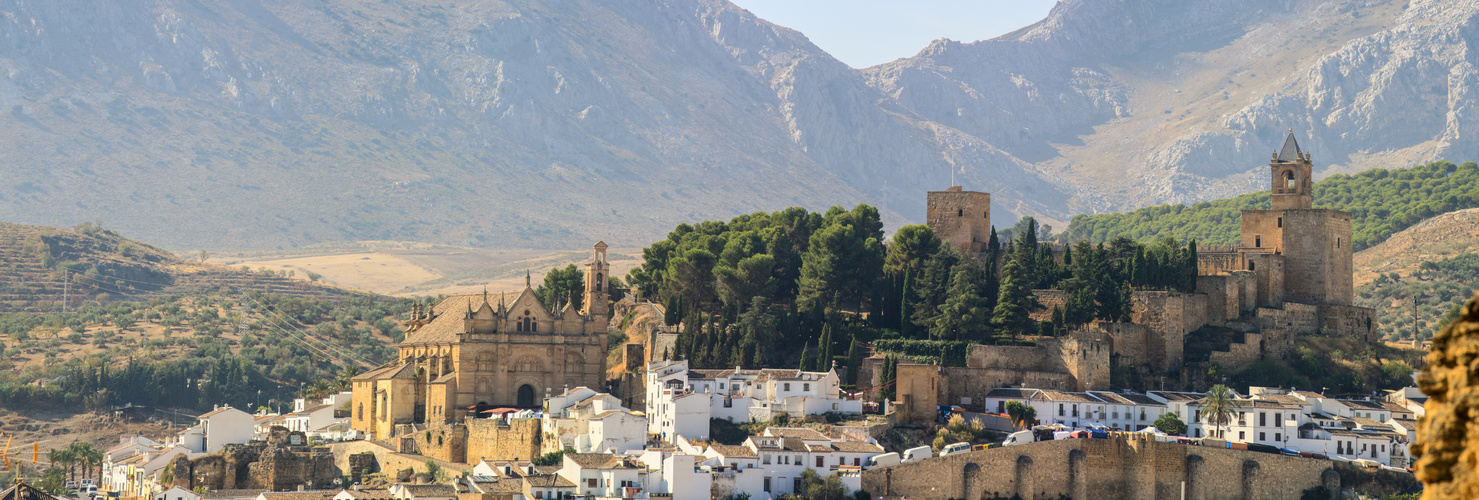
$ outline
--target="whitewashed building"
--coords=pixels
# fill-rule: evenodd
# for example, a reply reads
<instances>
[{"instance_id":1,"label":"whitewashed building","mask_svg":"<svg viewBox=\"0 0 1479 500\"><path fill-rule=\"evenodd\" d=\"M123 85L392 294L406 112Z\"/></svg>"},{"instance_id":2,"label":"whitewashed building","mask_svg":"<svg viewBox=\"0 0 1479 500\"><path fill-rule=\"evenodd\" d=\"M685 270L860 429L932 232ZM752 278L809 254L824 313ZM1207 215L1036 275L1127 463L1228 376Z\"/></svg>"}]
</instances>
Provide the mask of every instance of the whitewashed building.
<instances>
[{"instance_id":1,"label":"whitewashed building","mask_svg":"<svg viewBox=\"0 0 1479 500\"><path fill-rule=\"evenodd\" d=\"M689 369L686 361L660 361L649 364L646 375L646 385L649 431L669 440L678 435L700 440L707 439L709 419L723 419L736 422L767 421L776 415L783 414L798 418L808 415L833 413L862 414L862 400L845 399L840 390L840 380L835 371L819 372L777 369L744 370L739 368L716 370Z\"/></svg>"}]
</instances>

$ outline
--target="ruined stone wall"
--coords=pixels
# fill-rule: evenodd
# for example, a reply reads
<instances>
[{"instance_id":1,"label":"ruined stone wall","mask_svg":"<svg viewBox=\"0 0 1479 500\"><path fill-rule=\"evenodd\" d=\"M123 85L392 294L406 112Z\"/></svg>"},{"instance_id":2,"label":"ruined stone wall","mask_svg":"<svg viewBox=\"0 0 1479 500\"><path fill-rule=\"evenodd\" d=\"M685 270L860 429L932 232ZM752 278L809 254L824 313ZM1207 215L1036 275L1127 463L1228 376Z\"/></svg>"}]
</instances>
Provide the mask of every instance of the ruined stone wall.
<instances>
[{"instance_id":1,"label":"ruined stone wall","mask_svg":"<svg viewBox=\"0 0 1479 500\"><path fill-rule=\"evenodd\" d=\"M252 482L250 488L277 491L287 491L297 489L300 485L311 490L329 487L334 479L344 475L340 468L336 465L333 454L325 448L301 449L273 445L264 449L258 460L247 465Z\"/></svg>"},{"instance_id":2,"label":"ruined stone wall","mask_svg":"<svg viewBox=\"0 0 1479 500\"><path fill-rule=\"evenodd\" d=\"M1230 344L1227 351L1215 351L1209 354L1209 362L1217 364L1221 369L1223 373L1232 373L1260 359L1263 353L1263 335L1258 333L1245 333L1243 342Z\"/></svg>"},{"instance_id":3,"label":"ruined stone wall","mask_svg":"<svg viewBox=\"0 0 1479 500\"><path fill-rule=\"evenodd\" d=\"M1123 365L1149 365L1152 361L1149 355L1150 342L1153 337L1152 333L1147 326L1133 323L1100 323L1100 328L1104 329L1111 342L1112 348L1112 355L1117 356L1119 363Z\"/></svg>"},{"instance_id":4,"label":"ruined stone wall","mask_svg":"<svg viewBox=\"0 0 1479 500\"><path fill-rule=\"evenodd\" d=\"M540 419L531 418L515 418L504 424L502 419L479 419L467 421L468 431L466 463L477 464L479 460L531 460L540 456L542 440Z\"/></svg>"},{"instance_id":5,"label":"ruined stone wall","mask_svg":"<svg viewBox=\"0 0 1479 500\"><path fill-rule=\"evenodd\" d=\"M1271 358L1284 359L1293 348L1295 339L1302 335L1312 335L1319 332L1318 306L1294 303L1286 303L1282 309L1261 308L1257 309L1257 323L1259 331L1263 334L1263 353Z\"/></svg>"},{"instance_id":6,"label":"ruined stone wall","mask_svg":"<svg viewBox=\"0 0 1479 500\"><path fill-rule=\"evenodd\" d=\"M415 446L412 450L402 450L406 452L412 452L440 460L451 462L464 462L467 456L468 437L469 433L467 425L461 424L434 424L427 426L416 426L415 430L398 434L403 443L408 440ZM474 422L480 419L475 419L468 422Z\"/></svg>"},{"instance_id":7,"label":"ruined stone wall","mask_svg":"<svg viewBox=\"0 0 1479 500\"><path fill-rule=\"evenodd\" d=\"M1302 491L1319 486L1340 490L1340 476L1328 461L1244 451L1156 442L1140 437L1117 437L1109 439L1080 439L1040 442L1025 445L990 449L863 471L862 488L876 497L906 497L912 499L982 498L1179 499L1183 483L1187 499L1269 499L1298 498Z\"/></svg>"},{"instance_id":8,"label":"ruined stone wall","mask_svg":"<svg viewBox=\"0 0 1479 500\"><path fill-rule=\"evenodd\" d=\"M1375 326L1376 313L1374 309L1359 306L1339 305L1325 305L1318 308L1321 335L1361 339L1369 343L1375 343L1380 341L1380 335Z\"/></svg>"},{"instance_id":9,"label":"ruined stone wall","mask_svg":"<svg viewBox=\"0 0 1479 500\"><path fill-rule=\"evenodd\" d=\"M932 191L927 193L927 203L926 222L936 235L962 253L978 253L984 251L991 231L990 208L990 194L982 192L964 191L957 185L946 191Z\"/></svg>"}]
</instances>

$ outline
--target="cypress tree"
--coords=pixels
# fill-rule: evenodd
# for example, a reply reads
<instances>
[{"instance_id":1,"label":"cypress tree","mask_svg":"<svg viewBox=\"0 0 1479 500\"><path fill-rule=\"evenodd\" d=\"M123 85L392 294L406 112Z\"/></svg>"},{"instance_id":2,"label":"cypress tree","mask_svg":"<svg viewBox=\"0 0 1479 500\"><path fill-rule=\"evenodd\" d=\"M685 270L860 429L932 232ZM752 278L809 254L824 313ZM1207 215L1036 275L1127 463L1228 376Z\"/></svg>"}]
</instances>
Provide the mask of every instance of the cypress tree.
<instances>
[{"instance_id":1,"label":"cypress tree","mask_svg":"<svg viewBox=\"0 0 1479 500\"><path fill-rule=\"evenodd\" d=\"M912 307L916 298L912 292L911 294L913 281L912 276L912 270L905 268L903 276L900 294L900 307L899 330L901 338L908 339L912 338L911 336L913 312Z\"/></svg>"},{"instance_id":2,"label":"cypress tree","mask_svg":"<svg viewBox=\"0 0 1479 500\"><path fill-rule=\"evenodd\" d=\"M860 344L855 338L849 340L848 359L848 380L855 388L858 384L858 378L863 358Z\"/></svg>"},{"instance_id":3,"label":"cypress tree","mask_svg":"<svg viewBox=\"0 0 1479 500\"><path fill-rule=\"evenodd\" d=\"M993 316L993 322L1000 328L1006 330L1015 336L1027 332L1033 325L1029 314L1037 305L1027 282L1028 276L1019 261L1024 259L1013 259L1008 261L1004 267L999 298Z\"/></svg>"},{"instance_id":4,"label":"cypress tree","mask_svg":"<svg viewBox=\"0 0 1479 500\"><path fill-rule=\"evenodd\" d=\"M676 326L681 321L683 317L681 309L681 298L676 294L668 296L664 303L664 322L669 326Z\"/></svg>"},{"instance_id":5,"label":"cypress tree","mask_svg":"<svg viewBox=\"0 0 1479 500\"><path fill-rule=\"evenodd\" d=\"M1059 332L1065 332L1066 334L1067 328L1065 321L1065 317L1064 310L1062 306L1055 305L1053 309L1051 322L1055 327L1054 335L1056 336Z\"/></svg>"},{"instance_id":6,"label":"cypress tree","mask_svg":"<svg viewBox=\"0 0 1479 500\"><path fill-rule=\"evenodd\" d=\"M814 371L825 371L831 369L832 353L832 347L831 336L832 328L830 324L824 325L822 334L818 343L817 360L814 367Z\"/></svg>"},{"instance_id":7,"label":"cypress tree","mask_svg":"<svg viewBox=\"0 0 1479 500\"><path fill-rule=\"evenodd\" d=\"M1184 274L1186 280L1183 286L1183 291L1189 292L1195 290L1196 286L1196 280L1198 273L1198 246L1196 240L1192 239L1187 246L1187 259L1186 268Z\"/></svg>"},{"instance_id":8,"label":"cypress tree","mask_svg":"<svg viewBox=\"0 0 1479 500\"><path fill-rule=\"evenodd\" d=\"M810 343L804 345L799 364L798 369L802 371L814 371L815 358L812 353Z\"/></svg>"}]
</instances>

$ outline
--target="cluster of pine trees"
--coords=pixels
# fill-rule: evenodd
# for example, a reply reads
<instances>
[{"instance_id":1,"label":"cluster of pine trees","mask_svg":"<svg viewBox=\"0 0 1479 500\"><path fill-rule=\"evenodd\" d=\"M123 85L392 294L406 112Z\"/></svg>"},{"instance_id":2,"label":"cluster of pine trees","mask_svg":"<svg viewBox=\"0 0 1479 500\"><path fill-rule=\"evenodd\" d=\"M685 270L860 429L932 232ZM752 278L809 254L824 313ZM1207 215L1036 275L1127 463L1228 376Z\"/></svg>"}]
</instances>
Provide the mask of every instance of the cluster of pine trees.
<instances>
[{"instance_id":1,"label":"cluster of pine trees","mask_svg":"<svg viewBox=\"0 0 1479 500\"><path fill-rule=\"evenodd\" d=\"M667 238L643 250L644 263L627 275L627 281L646 299L664 304L669 325L681 325L680 336L670 357L689 360L694 367L797 367L824 371L835 364L856 367L862 358L860 343L883 339L905 342L949 340L968 344L1013 342L1022 335L1059 334L1094 320L1127 321L1132 289L1192 290L1195 286L1196 245L1167 239L1148 245L1122 238L1103 244L1081 243L1072 247L1040 242L1036 222L1026 217L1011 240L1000 242L994 229L984 255L962 255L923 225L904 226L885 245L877 209L861 204L850 211L837 206L822 215L799 208L740 216L727 223L714 221L679 225ZM1053 312L1053 322L1038 322L1031 314L1042 309L1032 290L1060 287L1071 300Z\"/></svg>"}]
</instances>

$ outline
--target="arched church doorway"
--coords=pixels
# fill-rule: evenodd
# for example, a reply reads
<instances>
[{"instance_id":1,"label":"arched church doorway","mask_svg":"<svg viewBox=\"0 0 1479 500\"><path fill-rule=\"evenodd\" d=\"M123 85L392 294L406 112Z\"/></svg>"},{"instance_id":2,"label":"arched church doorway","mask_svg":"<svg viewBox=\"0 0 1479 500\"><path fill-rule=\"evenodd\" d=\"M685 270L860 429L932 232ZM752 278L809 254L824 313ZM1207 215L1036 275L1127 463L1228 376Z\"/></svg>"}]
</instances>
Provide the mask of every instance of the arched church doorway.
<instances>
[{"instance_id":1,"label":"arched church doorway","mask_svg":"<svg viewBox=\"0 0 1479 500\"><path fill-rule=\"evenodd\" d=\"M535 391L533 387L527 384L520 386L517 392L517 405L521 407L531 407L535 406Z\"/></svg>"}]
</instances>

